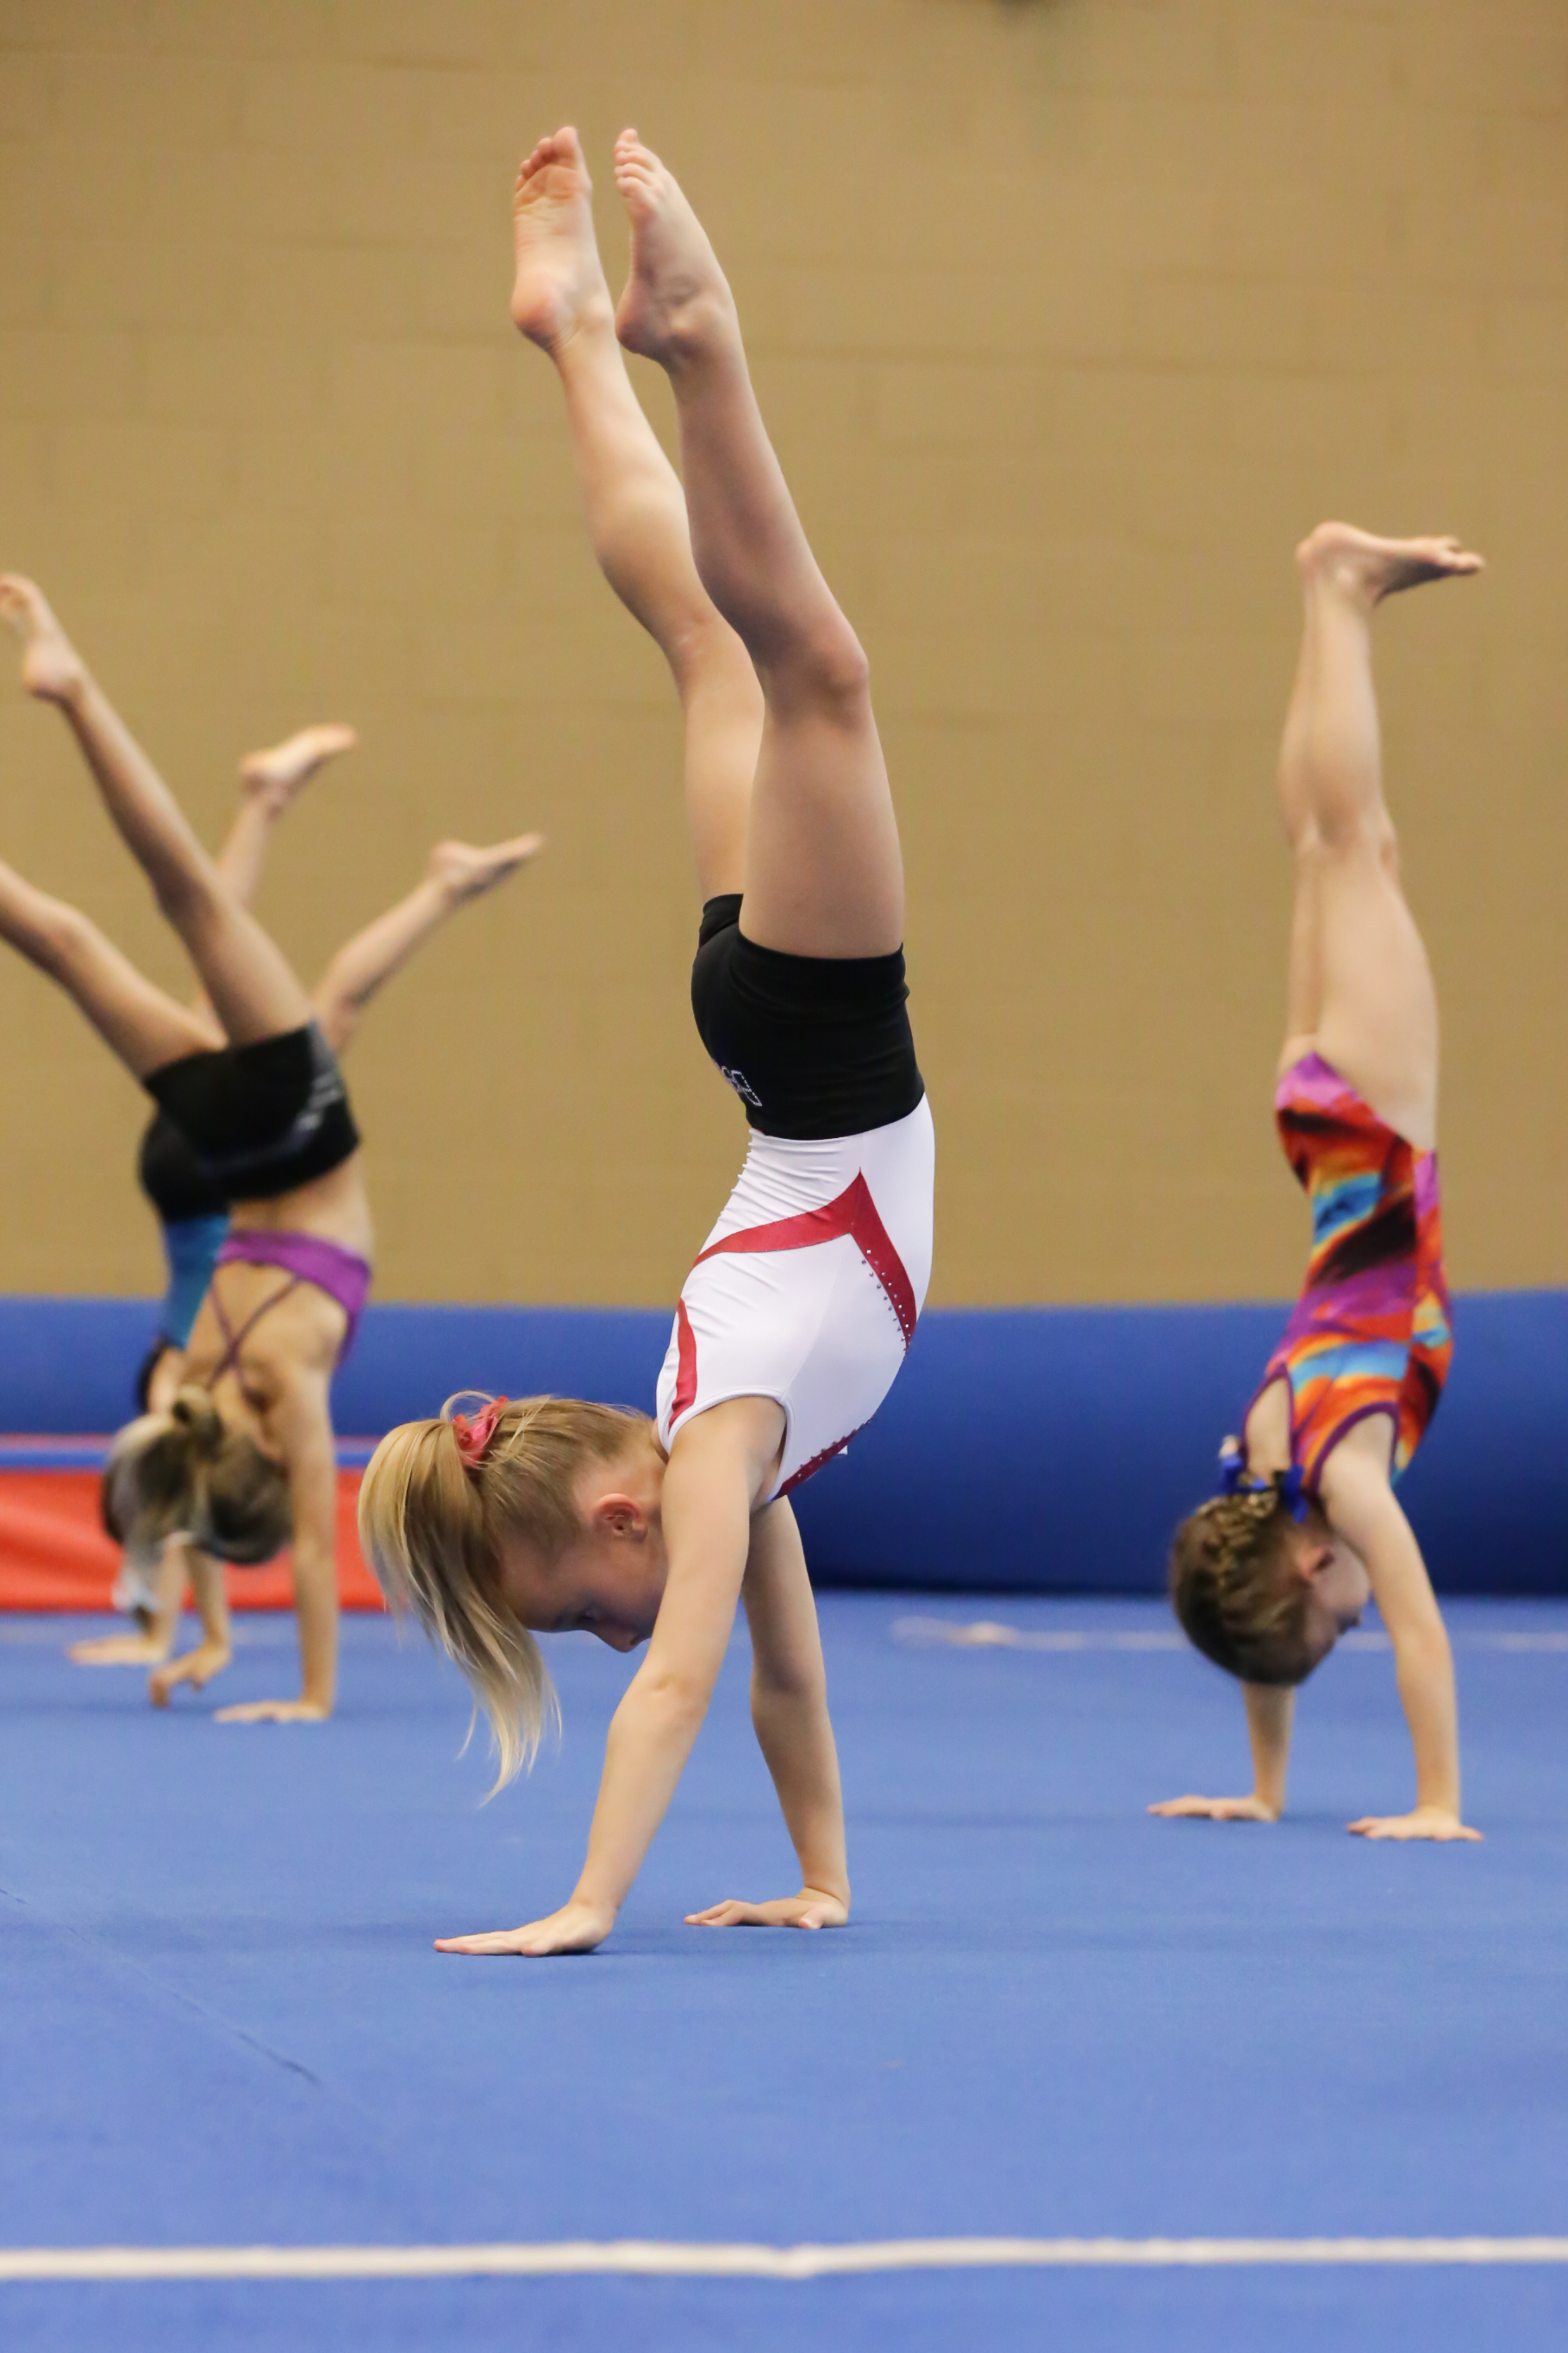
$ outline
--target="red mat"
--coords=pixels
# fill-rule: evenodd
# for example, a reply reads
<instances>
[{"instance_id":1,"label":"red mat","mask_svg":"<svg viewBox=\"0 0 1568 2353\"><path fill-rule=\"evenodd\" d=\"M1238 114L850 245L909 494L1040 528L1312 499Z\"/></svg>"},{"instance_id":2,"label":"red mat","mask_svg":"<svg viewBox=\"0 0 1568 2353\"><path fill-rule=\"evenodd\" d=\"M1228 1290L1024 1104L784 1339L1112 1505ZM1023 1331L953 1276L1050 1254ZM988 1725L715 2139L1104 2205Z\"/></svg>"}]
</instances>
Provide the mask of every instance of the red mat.
<instances>
[{"instance_id":1,"label":"red mat","mask_svg":"<svg viewBox=\"0 0 1568 2353\"><path fill-rule=\"evenodd\" d=\"M109 1612L119 1558L118 1549L102 1530L99 1514L99 1478L92 1470L0 1471L0 1610ZM340 1601L343 1609L382 1609L381 1595L359 1552L354 1523L361 1471L341 1470L338 1475L338 1556ZM237 1609L279 1609L292 1608L291 1562L287 1552L261 1568L230 1568L226 1575L230 1606Z\"/></svg>"}]
</instances>

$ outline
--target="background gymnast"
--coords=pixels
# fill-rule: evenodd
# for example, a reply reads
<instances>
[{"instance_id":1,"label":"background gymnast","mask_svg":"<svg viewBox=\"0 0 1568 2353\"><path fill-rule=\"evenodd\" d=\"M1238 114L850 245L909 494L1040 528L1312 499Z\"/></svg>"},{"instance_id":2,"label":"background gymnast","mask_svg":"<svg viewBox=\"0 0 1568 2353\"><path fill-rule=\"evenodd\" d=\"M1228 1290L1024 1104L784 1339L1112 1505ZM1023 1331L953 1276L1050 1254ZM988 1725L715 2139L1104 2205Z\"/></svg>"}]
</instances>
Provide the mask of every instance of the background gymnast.
<instances>
[{"instance_id":1,"label":"background gymnast","mask_svg":"<svg viewBox=\"0 0 1568 2353\"><path fill-rule=\"evenodd\" d=\"M231 1648L217 1560L256 1566L291 1542L303 1678L299 1700L258 1702L218 1712L223 1721L323 1719L334 1703L336 1647L336 1469L328 1390L369 1293L372 1233L360 1144L335 1055L369 997L449 910L494 886L542 847L533 835L485 849L441 844L424 884L338 954L314 1002L196 838L162 779L115 713L33 582L0 575L0 612L24 639L23 685L63 712L84 754L114 823L152 881L160 906L188 949L205 994L197 1007L183 1006L147 981L89 920L0 865L0 934L64 987L178 1131L195 1170L229 1213L172 1390L118 1435L103 1478L104 1521L133 1558L147 1559L176 1537L204 1623L198 1647L153 1672L151 1695L163 1704L181 1681L199 1687L227 1664Z\"/></svg>"},{"instance_id":2,"label":"background gymnast","mask_svg":"<svg viewBox=\"0 0 1568 2353\"><path fill-rule=\"evenodd\" d=\"M1407 1815L1359 1819L1351 1830L1378 1839L1476 1839L1461 1820L1457 1705L1450 1645L1416 1539L1393 1491L1436 1409L1452 1352L1436 1155L1439 1025L1431 967L1401 887L1395 836L1384 795L1370 643L1372 613L1385 596L1429 581L1479 572L1482 561L1449 538L1387 542L1336 523L1321 525L1297 552L1305 591L1304 638L1280 754L1280 800L1295 871L1287 1020L1275 1107L1284 1150L1312 1206L1313 1242L1304 1290L1236 1439L1221 1449L1225 1489L1177 1529L1170 1568L1173 1605L1190 1639L1243 1683L1255 1785L1246 1799L1180 1798L1151 1808L1156 1814L1275 1821L1284 1808L1295 1691L1374 1597L1394 1650L1397 1683L1415 1748L1417 1803Z\"/></svg>"},{"instance_id":3,"label":"background gymnast","mask_svg":"<svg viewBox=\"0 0 1568 2353\"><path fill-rule=\"evenodd\" d=\"M136 1401L142 1412L170 1408L184 1379L185 1345L229 1230L228 1186L201 1163L166 1112L158 1109L142 1136L138 1159L138 1182L158 1218L168 1274L157 1334L137 1377ZM541 846L538 837L487 849L445 841L432 849L427 875L413 892L348 941L335 955L311 993L317 1024L334 1053L342 1054L371 999L447 916L499 881ZM171 1651L188 1584L197 1601L208 1660L226 1662L231 1647L221 1570L175 1536L144 1552L127 1552L115 1588L114 1602L137 1619L139 1631L85 1640L68 1647L73 1662L88 1666L158 1665ZM216 862L226 887L243 906L254 902L273 828L322 762L353 747L357 739L351 728L329 723L303 729L278 746L247 755L241 765L242 802ZM215 1049L224 1038L204 994L193 1008L206 1020Z\"/></svg>"},{"instance_id":4,"label":"background gymnast","mask_svg":"<svg viewBox=\"0 0 1568 2353\"><path fill-rule=\"evenodd\" d=\"M135 1401L141 1411L169 1407L183 1379L185 1345L229 1228L227 1189L201 1166L166 1113L155 1109L141 1139L137 1179L157 1219L167 1273L155 1336L136 1377ZM87 1666L157 1665L172 1650L188 1580L202 1596L204 1623L212 1617L212 1640L227 1640L224 1598L215 1567L199 1557L193 1563L177 1537L143 1554L125 1553L114 1588L114 1605L135 1619L139 1631L83 1640L68 1647L72 1662ZM330 723L299 731L283 743L242 760L240 804L216 860L224 882L241 905L253 905L275 826L323 763L355 746L354 730ZM215 1047L223 1042L204 992L198 994L192 1009L208 1019ZM324 1031L336 1045L331 1020L319 987L314 996Z\"/></svg>"},{"instance_id":5,"label":"background gymnast","mask_svg":"<svg viewBox=\"0 0 1568 2353\"><path fill-rule=\"evenodd\" d=\"M411 1607L465 1670L497 1736L502 1779L531 1752L554 1701L531 1630L584 1629L622 1651L650 1645L615 1715L584 1871L566 1905L519 1929L444 1941L446 1951L541 1954L591 1949L607 1935L662 1818L702 1723L742 1599L752 1640L752 1716L801 1867L799 1893L767 1904L726 1902L688 1917L699 1924L841 1925L850 1898L839 1778L815 1606L788 1493L871 1418L900 1366L929 1282L934 1144L904 1002L902 859L860 648L816 566L756 406L730 289L679 187L629 131L616 142L616 179L632 218L633 273L614 313L595 243L588 178L574 131L544 140L521 169L515 195L515 322L554 357L562 380L590 532L606 578L666 653L686 712L686 808L704 907L691 992L703 1044L742 1100L752 1132L745 1169L684 1287L653 1420L574 1401L538 1398L404 1426L382 1441L361 1492L361 1541L395 1607ZM616 337L668 370L679 411L685 499L627 381Z\"/></svg>"}]
</instances>

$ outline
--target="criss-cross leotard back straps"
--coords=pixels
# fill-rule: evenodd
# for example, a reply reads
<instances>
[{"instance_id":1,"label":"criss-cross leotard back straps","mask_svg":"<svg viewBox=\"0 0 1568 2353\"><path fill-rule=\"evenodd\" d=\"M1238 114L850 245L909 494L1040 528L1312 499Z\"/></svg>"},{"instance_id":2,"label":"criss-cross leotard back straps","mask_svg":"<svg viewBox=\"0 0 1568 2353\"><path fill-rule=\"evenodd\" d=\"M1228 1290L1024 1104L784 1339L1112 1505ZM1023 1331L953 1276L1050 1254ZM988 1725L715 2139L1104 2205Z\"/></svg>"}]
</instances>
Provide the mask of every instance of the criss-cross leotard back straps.
<instances>
[{"instance_id":1,"label":"criss-cross leotard back straps","mask_svg":"<svg viewBox=\"0 0 1568 2353\"><path fill-rule=\"evenodd\" d=\"M201 1384L211 1393L229 1370L237 1372L239 1353L244 1343L263 1318L301 1284L303 1278L297 1274L291 1275L282 1287L264 1299L236 1332L217 1292L216 1273L207 1292L226 1343L224 1351L214 1371Z\"/></svg>"}]
</instances>

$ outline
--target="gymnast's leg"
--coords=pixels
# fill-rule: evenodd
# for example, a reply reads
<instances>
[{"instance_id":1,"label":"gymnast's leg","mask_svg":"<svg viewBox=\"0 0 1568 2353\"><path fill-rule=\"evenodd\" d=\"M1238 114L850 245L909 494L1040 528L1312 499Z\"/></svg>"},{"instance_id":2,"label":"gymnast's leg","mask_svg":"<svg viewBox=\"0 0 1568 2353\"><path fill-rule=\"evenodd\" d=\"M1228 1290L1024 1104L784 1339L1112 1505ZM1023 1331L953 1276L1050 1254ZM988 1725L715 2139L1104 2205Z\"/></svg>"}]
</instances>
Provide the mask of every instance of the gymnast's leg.
<instances>
[{"instance_id":1,"label":"gymnast's leg","mask_svg":"<svg viewBox=\"0 0 1568 2353\"><path fill-rule=\"evenodd\" d=\"M521 169L513 198L516 276L510 309L515 324L551 356L561 377L585 518L596 557L613 589L663 650L679 692L686 719L686 803L694 857L703 900L742 889L748 809L763 723L763 695L744 647L717 610L697 574L682 489L629 383L595 235L589 177L575 131L566 128L541 142Z\"/></svg>"},{"instance_id":2,"label":"gymnast's leg","mask_svg":"<svg viewBox=\"0 0 1568 2353\"><path fill-rule=\"evenodd\" d=\"M311 995L316 1017L327 1042L337 1054L347 1047L369 1002L450 913L486 894L540 853L544 837L533 832L484 849L452 840L437 844L429 856L427 875L407 896L352 937L334 955Z\"/></svg>"},{"instance_id":3,"label":"gymnast's leg","mask_svg":"<svg viewBox=\"0 0 1568 2353\"><path fill-rule=\"evenodd\" d=\"M83 913L37 889L9 866L0 862L0 936L66 991L132 1075L139 1080L166 1062L223 1043L210 1021L180 1004L145 978Z\"/></svg>"},{"instance_id":4,"label":"gymnast's leg","mask_svg":"<svg viewBox=\"0 0 1568 2353\"><path fill-rule=\"evenodd\" d=\"M1439 1028L1435 988L1424 946L1400 884L1395 835L1383 791L1379 723L1372 671L1369 626L1383 597L1423 582L1477 572L1482 562L1450 539L1383 541L1340 524L1324 524L1297 552L1306 597L1303 641L1280 754L1280 802L1296 874L1283 1068L1314 1050L1352 1084L1385 1122L1421 1151L1436 1147Z\"/></svg>"},{"instance_id":5,"label":"gymnast's leg","mask_svg":"<svg viewBox=\"0 0 1568 2353\"><path fill-rule=\"evenodd\" d=\"M302 788L328 761L356 747L358 739L353 728L334 723L305 727L276 745L247 754L241 763L242 799L215 862L226 887L240 906L248 908L255 902L274 828Z\"/></svg>"},{"instance_id":6,"label":"gymnast's leg","mask_svg":"<svg viewBox=\"0 0 1568 2353\"><path fill-rule=\"evenodd\" d=\"M58 705L77 736L115 826L151 881L161 908L184 942L229 1042L244 1045L302 1027L310 1018L310 1000L275 944L235 898L160 776L101 692L36 585L16 575L0 575L0 614L24 638L23 683L31 693Z\"/></svg>"},{"instance_id":7,"label":"gymnast's leg","mask_svg":"<svg viewBox=\"0 0 1568 2353\"><path fill-rule=\"evenodd\" d=\"M749 375L733 300L705 233L675 180L630 131L616 142L615 173L632 223L633 270L616 313L620 340L664 366L675 390L693 556L705 589L744 643L763 685L766 713L748 829L742 927L748 938L776 950L822 958L868 957L898 950L903 933L903 876L896 821L871 708L866 658L816 564L760 416Z\"/></svg>"}]
</instances>

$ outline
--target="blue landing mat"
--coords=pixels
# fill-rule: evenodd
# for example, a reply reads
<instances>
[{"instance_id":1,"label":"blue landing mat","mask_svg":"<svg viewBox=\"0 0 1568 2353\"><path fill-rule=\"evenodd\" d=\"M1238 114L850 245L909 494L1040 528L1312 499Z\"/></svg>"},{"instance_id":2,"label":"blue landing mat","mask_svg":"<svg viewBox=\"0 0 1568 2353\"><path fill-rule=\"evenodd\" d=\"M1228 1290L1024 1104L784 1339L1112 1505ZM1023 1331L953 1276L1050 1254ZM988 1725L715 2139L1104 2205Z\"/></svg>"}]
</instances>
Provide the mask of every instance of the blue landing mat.
<instances>
[{"instance_id":1,"label":"blue landing mat","mask_svg":"<svg viewBox=\"0 0 1568 2353\"><path fill-rule=\"evenodd\" d=\"M889 1400L847 1453L798 1492L795 1504L818 1587L1159 1593L1173 1525L1213 1487L1218 1445L1243 1412L1289 1313L1283 1303L1231 1304L931 1310ZM1568 1451L1559 1440L1568 1416L1568 1289L1462 1295L1457 1303L1458 1348L1436 1431L1400 1489L1440 1592L1552 1595L1568 1591ZM539 1389L650 1407L670 1327L665 1311L374 1303L333 1393L337 1427L353 1436L379 1432L469 1384L521 1396ZM0 1296L0 1431L55 1439L116 1429L129 1408L132 1374L151 1338L153 1303L142 1301Z\"/></svg>"},{"instance_id":2,"label":"blue landing mat","mask_svg":"<svg viewBox=\"0 0 1568 2353\"><path fill-rule=\"evenodd\" d=\"M1244 1748L1236 1694L1143 1604L992 1599L983 1609L1033 1641L1081 1634L1079 1648L953 1646L932 1631L981 1615L974 1599L828 1595L822 1608L850 1810L856 1925L822 1937L686 1930L680 1912L723 1894L787 1887L789 1856L746 1720L743 1635L671 1816L610 1945L592 1959L468 1964L431 1954L431 1933L513 1922L562 1898L574 1873L623 1663L584 1637L552 1645L567 1717L563 1752L482 1812L483 1758L453 1761L468 1713L453 1675L378 1620L346 1626L342 1713L328 1728L216 1728L205 1700L154 1718L133 1675L70 1670L58 1648L83 1621L0 1621L0 2240L11 2246L452 2242L620 2237L786 2243L910 2236L1562 2233L1568 2225L1568 2046L1562 1994L1568 1915L1568 1609L1557 1604L1456 1605L1470 1815L1489 1834L1482 1848L1367 1848L1344 1835L1351 1815L1406 1801L1410 1767L1385 1649L1345 1650L1302 1697L1291 1821L1275 1831L1149 1821L1149 1797L1239 1780ZM1561 2347L1568 2334L1568 2273L905 2274L795 2284L634 2281L0 2287L0 2338L31 2347L585 2347L910 2348L1070 2346L1075 2353ZM221 1697L260 1695L292 1674L290 1629L253 1625Z\"/></svg>"}]
</instances>

